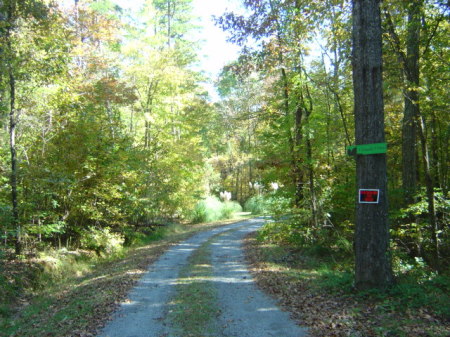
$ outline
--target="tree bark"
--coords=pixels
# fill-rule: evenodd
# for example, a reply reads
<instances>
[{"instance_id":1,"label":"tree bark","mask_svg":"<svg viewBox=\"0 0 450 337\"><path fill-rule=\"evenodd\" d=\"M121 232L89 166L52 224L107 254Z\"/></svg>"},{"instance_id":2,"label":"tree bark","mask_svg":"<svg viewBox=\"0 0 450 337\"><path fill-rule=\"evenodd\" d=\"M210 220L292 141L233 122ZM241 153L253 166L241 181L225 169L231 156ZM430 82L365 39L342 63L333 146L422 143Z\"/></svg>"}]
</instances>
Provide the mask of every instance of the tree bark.
<instances>
[{"instance_id":1,"label":"tree bark","mask_svg":"<svg viewBox=\"0 0 450 337\"><path fill-rule=\"evenodd\" d=\"M419 52L420 34L420 17L422 1L415 1L408 5L407 49L404 67L404 71L406 78L406 87L404 90L404 115L402 125L402 180L405 205L413 203L417 188L417 173L416 150L416 129L415 116L419 115L419 96L418 92L420 71L419 66L420 50Z\"/></svg>"},{"instance_id":2,"label":"tree bark","mask_svg":"<svg viewBox=\"0 0 450 337\"><path fill-rule=\"evenodd\" d=\"M310 200L310 206L312 218L311 222L314 227L318 227L318 212L316 199L314 169L312 153L312 143L309 134L311 133L307 130L305 133L306 153L307 168L309 184ZM303 108L305 117L304 125L305 123L306 128L310 128L310 117L313 111L313 101L307 84L304 89L300 89L300 104ZM305 94L307 96L305 100L305 98ZM303 91L305 91L304 95Z\"/></svg>"},{"instance_id":3,"label":"tree bark","mask_svg":"<svg viewBox=\"0 0 450 337\"><path fill-rule=\"evenodd\" d=\"M294 129L295 137L291 137L292 141L290 145L291 147L291 152L293 169L295 192L295 204L298 208L304 196L303 193L303 188L304 180L302 168L302 160L300 150L302 140L303 136L302 131L303 110L300 105L295 111L295 120Z\"/></svg>"},{"instance_id":4,"label":"tree bark","mask_svg":"<svg viewBox=\"0 0 450 337\"><path fill-rule=\"evenodd\" d=\"M384 123L384 107L382 87L382 40L381 35L380 0L353 0L353 51L352 58L354 93L355 125L356 145L385 142ZM393 283L393 277L389 253L389 234L388 211L386 154L375 154L371 155L358 155L356 159L357 163L357 188L379 189L379 204L369 204L357 203L356 210L355 257L355 285L357 289L384 288Z\"/></svg>"},{"instance_id":5,"label":"tree bark","mask_svg":"<svg viewBox=\"0 0 450 337\"><path fill-rule=\"evenodd\" d=\"M438 222L436 216L434 189L434 184L433 177L431 171L429 154L428 145L426 137L426 125L423 116L416 115L417 120L420 140L421 141L422 157L424 165L425 181L426 187L426 191L428 202L428 216L431 229L431 234L433 246L432 255L432 265L436 271L440 271L440 253L439 240L438 236L439 230Z\"/></svg>"}]
</instances>

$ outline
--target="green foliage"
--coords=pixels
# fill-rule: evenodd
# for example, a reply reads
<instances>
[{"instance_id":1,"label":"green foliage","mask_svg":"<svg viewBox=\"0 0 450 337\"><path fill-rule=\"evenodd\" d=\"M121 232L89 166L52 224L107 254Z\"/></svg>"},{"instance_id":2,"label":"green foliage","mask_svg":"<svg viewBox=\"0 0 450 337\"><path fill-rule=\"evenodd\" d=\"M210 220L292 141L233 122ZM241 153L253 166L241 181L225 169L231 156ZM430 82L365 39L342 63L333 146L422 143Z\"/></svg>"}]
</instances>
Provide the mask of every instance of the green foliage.
<instances>
[{"instance_id":1,"label":"green foliage","mask_svg":"<svg viewBox=\"0 0 450 337\"><path fill-rule=\"evenodd\" d=\"M90 270L92 262L95 262L98 257L94 252L82 251L69 251L65 248L60 249L48 249L41 251L38 255L36 262L39 267L35 277L37 279L35 288L40 289L44 289L59 282L63 282L68 279L70 279L75 275L80 277Z\"/></svg>"},{"instance_id":2,"label":"green foliage","mask_svg":"<svg viewBox=\"0 0 450 337\"><path fill-rule=\"evenodd\" d=\"M425 195L425 190L422 190L416 197L417 202L410 204L407 208L402 208L393 214L393 224L391 234L397 248L409 254L409 259L431 259L430 253L433 249L433 241L430 228L428 213L428 201ZM443 258L444 263L449 255L448 249L450 246L449 240L450 236L450 230L448 224L450 221L450 198L444 195L441 190L435 190L435 208L438 226L439 244L442 248Z\"/></svg>"},{"instance_id":3,"label":"green foliage","mask_svg":"<svg viewBox=\"0 0 450 337\"><path fill-rule=\"evenodd\" d=\"M349 320L357 319L359 327L371 325L382 335L396 331L396 336L411 336L412 327L422 326L430 336L447 336L448 330L448 324L442 324L449 316L449 310L450 278L446 275L437 276L428 269L423 269L419 272L427 274L427 279L417 279L415 275L398 275L396 284L385 292L375 289L364 292L356 292L353 286L354 275L352 271L353 263L347 259L335 258L330 251L316 246L305 249L264 243L258 246L258 260L262 262L261 266L264 272L264 280L280 292L286 292L284 298L292 300L292 295L289 290L302 289L302 295L292 302L308 301L316 296L316 301L312 300L310 304L317 303L318 311L322 314L324 310L329 310L324 304L324 298L333 298L350 312ZM334 312L342 314L342 306ZM427 266L419 262L418 268L422 268ZM371 335L368 329L363 335ZM305 310L311 310L309 305ZM430 317L437 318L437 322ZM434 333L435 329L441 333Z\"/></svg>"},{"instance_id":4,"label":"green foliage","mask_svg":"<svg viewBox=\"0 0 450 337\"><path fill-rule=\"evenodd\" d=\"M11 313L10 304L11 306L11 300L18 297L21 292L23 287L20 283L20 279L18 278L11 279L7 279L3 273L0 273L0 281L2 285L0 288L0 317L8 317Z\"/></svg>"},{"instance_id":5,"label":"green foliage","mask_svg":"<svg viewBox=\"0 0 450 337\"><path fill-rule=\"evenodd\" d=\"M40 236L44 238L50 238L55 236L56 235L60 235L64 233L67 225L64 221L57 221L59 222L40 225L39 224L29 225L26 228L27 234L39 235Z\"/></svg>"},{"instance_id":6,"label":"green foliage","mask_svg":"<svg viewBox=\"0 0 450 337\"><path fill-rule=\"evenodd\" d=\"M268 214L272 215L275 219L280 218L287 214L291 211L292 200L291 199L281 195L271 194L273 195L266 196L266 200L265 203Z\"/></svg>"},{"instance_id":7,"label":"green foliage","mask_svg":"<svg viewBox=\"0 0 450 337\"><path fill-rule=\"evenodd\" d=\"M440 315L447 317L450 315L450 307L449 302L450 298L449 293L450 280L442 277L438 279L434 278L424 283L418 283L413 279L406 280L396 285L389 293L394 299L389 302L397 311L405 306L409 308L414 309L422 307L430 307Z\"/></svg>"},{"instance_id":8,"label":"green foliage","mask_svg":"<svg viewBox=\"0 0 450 337\"><path fill-rule=\"evenodd\" d=\"M223 206L219 199L215 197L210 196L205 199L198 202L192 212L189 218L190 218L193 223L210 222L219 219L221 216L221 211Z\"/></svg>"},{"instance_id":9,"label":"green foliage","mask_svg":"<svg viewBox=\"0 0 450 337\"><path fill-rule=\"evenodd\" d=\"M267 223L258 233L258 237L261 241L283 246L292 247L296 249L302 249L309 252L310 254L324 257L331 256L344 260L350 260L353 254L353 224L347 221L338 226L334 226L330 224L319 226L315 226L311 224L311 215L309 211L305 209L296 209L291 214L280 217L273 222Z\"/></svg>"},{"instance_id":10,"label":"green foliage","mask_svg":"<svg viewBox=\"0 0 450 337\"><path fill-rule=\"evenodd\" d=\"M232 218L235 213L242 211L242 207L237 202L233 201L228 201L222 202L217 198L213 196L209 196L204 199L198 202L188 217L192 223L212 222L213 221Z\"/></svg>"},{"instance_id":11,"label":"green foliage","mask_svg":"<svg viewBox=\"0 0 450 337\"><path fill-rule=\"evenodd\" d=\"M148 2L137 23L125 21L119 8L110 1L78 3L78 11L62 11L54 4L48 8L40 1L26 2L15 15L10 55L16 80L16 107L22 112L18 125L19 143L19 221L29 247L53 245L80 245L102 252L114 251L119 244L108 227L120 236L126 235L129 242L142 240L127 229L131 226L163 219L181 218L205 192L205 154L209 151L210 133L217 115L198 84L203 79L189 67L195 60L194 45L187 42L183 36L193 27L190 23L190 1L180 0L174 4L172 18L161 19L166 15L163 2ZM0 132L0 218L2 233L16 230L8 225L11 221L7 128L1 127ZM2 110L0 121L1 126L8 124L7 69L1 68ZM167 25L171 25L172 36L167 36ZM150 38L147 31L159 32ZM127 39L120 41L122 35L127 35Z\"/></svg>"},{"instance_id":12,"label":"green foliage","mask_svg":"<svg viewBox=\"0 0 450 337\"><path fill-rule=\"evenodd\" d=\"M242 212L242 207L238 202L234 201L224 201L223 204L221 212L221 218L219 219L229 219L233 217L235 213Z\"/></svg>"},{"instance_id":13,"label":"green foliage","mask_svg":"<svg viewBox=\"0 0 450 337\"><path fill-rule=\"evenodd\" d=\"M5 239L7 240L9 236L9 233L11 233L13 229L10 226L12 220L12 216L11 207L7 205L0 204L0 240L4 241Z\"/></svg>"},{"instance_id":14,"label":"green foliage","mask_svg":"<svg viewBox=\"0 0 450 337\"><path fill-rule=\"evenodd\" d=\"M44 269L37 261L29 261L25 259L21 260L14 260L4 255L5 251L0 250L0 280L1 284L0 291L0 328L1 324L2 318L6 318L14 313L14 308L19 297L32 292L36 289L42 286L40 279Z\"/></svg>"},{"instance_id":15,"label":"green foliage","mask_svg":"<svg viewBox=\"0 0 450 337\"><path fill-rule=\"evenodd\" d=\"M450 299L449 293L450 281L448 276L439 276L433 275L426 281L418 281L415 277L405 276L398 278L397 283L385 293L373 290L365 292L359 294L360 297L367 297L380 303L379 308L380 311L387 311L391 312L396 311L403 312L407 310L414 310L420 308L426 308L444 317L450 316L450 307L449 303Z\"/></svg>"},{"instance_id":16,"label":"green foliage","mask_svg":"<svg viewBox=\"0 0 450 337\"><path fill-rule=\"evenodd\" d=\"M9 70L16 80L17 134L19 213L22 236L29 249L63 245L91 249L105 255L119 253L123 244L134 245L163 237L173 227L157 229L150 235L134 230L140 225L164 220L204 222L231 217L245 200L245 211L272 216L275 221L261 231L260 237L269 242L300 247L318 254L349 257L353 250L355 191L355 161L345 155L345 147L354 143L352 109L353 105L350 49L351 13L348 2L260 2L250 1L245 4L247 12L241 19L229 13L219 20L236 41L262 40L261 49L244 49L240 58L224 68L218 82L221 101L213 104L201 84L206 78L193 70L197 45L187 39L191 28L191 0L173 0L173 13L167 13L167 1L147 1L140 13L129 13L139 18L131 20L110 0L79 2L77 16L44 1L4 1L19 6L2 28L1 43L5 61L0 66L0 237L8 246L17 228L11 228L10 154L8 140ZM405 206L401 189L401 145L404 71L398 67L398 54L385 44L386 133L389 146L388 157L394 265L397 275L408 275L422 282L430 278L428 267L434 247L424 183L424 173L419 165L418 184L421 188L413 204ZM421 46L425 55L421 70L420 105L435 186L437 235L442 265L447 269L450 256L448 173L449 120L444 117L449 109L447 80L448 25L435 5L425 2L422 21L432 28L422 29L427 46ZM391 11L401 45L406 46L404 20L407 7L395 2L386 2L386 10ZM324 54L307 62L302 61L308 49L303 43L318 36ZM224 191L231 191L238 202L223 203L211 196L201 201L201 196ZM271 189L271 182L277 182L278 189Z\"/></svg>"},{"instance_id":17,"label":"green foliage","mask_svg":"<svg viewBox=\"0 0 450 337\"><path fill-rule=\"evenodd\" d=\"M267 209L266 200L263 195L256 195L252 197L251 197L246 201L244 205L244 209L246 212L250 212L255 215L263 214L267 213Z\"/></svg>"},{"instance_id":18,"label":"green foliage","mask_svg":"<svg viewBox=\"0 0 450 337\"><path fill-rule=\"evenodd\" d=\"M415 217L425 218L427 214L428 210L428 201L426 195L426 191L427 190L423 189L413 198L418 201L407 206L409 207L400 209L395 216L394 219L407 219ZM441 223L442 224L450 222L450 196L443 194L442 190L438 189L435 189L435 204L436 212Z\"/></svg>"},{"instance_id":19,"label":"green foliage","mask_svg":"<svg viewBox=\"0 0 450 337\"><path fill-rule=\"evenodd\" d=\"M103 254L107 256L115 255L121 252L123 248L124 239L121 234L111 232L110 228L100 228L90 227L81 233L81 238L80 242L81 248L95 251L99 255Z\"/></svg>"},{"instance_id":20,"label":"green foliage","mask_svg":"<svg viewBox=\"0 0 450 337\"><path fill-rule=\"evenodd\" d=\"M280 196L274 194L268 195L259 194L249 198L245 203L244 208L245 211L250 212L255 215L264 214L271 215L275 217L279 217L284 215L290 212L291 201L288 197Z\"/></svg>"},{"instance_id":21,"label":"green foliage","mask_svg":"<svg viewBox=\"0 0 450 337\"><path fill-rule=\"evenodd\" d=\"M350 271L335 270L329 266L323 265L318 271L319 275L320 275L317 281L317 286L325 290L337 292L342 292L349 293L353 291L354 274Z\"/></svg>"},{"instance_id":22,"label":"green foliage","mask_svg":"<svg viewBox=\"0 0 450 337\"><path fill-rule=\"evenodd\" d=\"M298 226L291 223L285 222L272 222L267 224L259 231L258 236L261 241L267 242L288 245L300 245L304 242L306 238L303 231Z\"/></svg>"}]
</instances>

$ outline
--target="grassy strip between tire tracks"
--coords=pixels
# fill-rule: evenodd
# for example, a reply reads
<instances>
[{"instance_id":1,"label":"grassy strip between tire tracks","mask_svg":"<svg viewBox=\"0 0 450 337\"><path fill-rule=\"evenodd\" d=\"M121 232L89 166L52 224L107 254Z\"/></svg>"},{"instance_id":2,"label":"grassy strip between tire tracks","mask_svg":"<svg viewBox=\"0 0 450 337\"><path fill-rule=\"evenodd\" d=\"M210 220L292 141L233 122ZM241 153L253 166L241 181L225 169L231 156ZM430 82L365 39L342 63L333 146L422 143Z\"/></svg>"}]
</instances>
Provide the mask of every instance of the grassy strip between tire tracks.
<instances>
[{"instance_id":1,"label":"grassy strip between tire tracks","mask_svg":"<svg viewBox=\"0 0 450 337\"><path fill-rule=\"evenodd\" d=\"M188 263L180 272L177 288L177 293L171 304L172 306L167 319L173 328L173 333L169 337L211 337L218 336L220 327L218 325L217 319L221 313L221 309L218 303L217 296L217 290L214 285L212 278L211 243L221 236L237 229L229 229L231 230L216 234L198 248L188 259Z\"/></svg>"},{"instance_id":2,"label":"grassy strip between tire tracks","mask_svg":"<svg viewBox=\"0 0 450 337\"><path fill-rule=\"evenodd\" d=\"M171 308L167 318L173 328L173 334L170 336L183 337L217 336L217 331L218 327L215 325L216 319L221 312L217 304L217 295L216 290L212 282L211 248L210 244L216 236L214 236L195 251L188 259L188 263L180 272L177 288L177 292L175 297L171 303Z\"/></svg>"},{"instance_id":3,"label":"grassy strip between tire tracks","mask_svg":"<svg viewBox=\"0 0 450 337\"><path fill-rule=\"evenodd\" d=\"M120 303L124 301L128 292L152 263L172 245L185 239L198 232L241 221L247 218L243 217L237 219L196 225L176 226L165 229L162 238L145 246L127 249L122 256L108 259L94 260L89 263L83 262L83 272L65 277L62 281L42 284L40 289L36 290L24 296L15 308L9 308L8 313L0 313L0 336L40 337L38 336L79 337L93 336L104 324Z\"/></svg>"}]
</instances>

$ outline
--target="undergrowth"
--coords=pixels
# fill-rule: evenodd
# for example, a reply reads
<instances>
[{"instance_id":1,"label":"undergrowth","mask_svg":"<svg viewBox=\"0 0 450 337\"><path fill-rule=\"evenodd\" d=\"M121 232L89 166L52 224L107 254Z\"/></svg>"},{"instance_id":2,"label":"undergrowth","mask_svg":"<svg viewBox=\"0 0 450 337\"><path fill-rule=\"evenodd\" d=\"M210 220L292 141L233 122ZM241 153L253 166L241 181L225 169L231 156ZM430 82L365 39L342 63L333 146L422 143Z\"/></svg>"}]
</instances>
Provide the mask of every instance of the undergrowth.
<instances>
[{"instance_id":1,"label":"undergrowth","mask_svg":"<svg viewBox=\"0 0 450 337\"><path fill-rule=\"evenodd\" d=\"M301 280L307 283L309 288L319 293L328 294L338 294L357 301L363 306L370 303L378 316L383 318L380 323L380 336L387 331L404 331L398 324L406 324L410 316L414 317L414 312L421 312L424 317L435 316L447 322L450 320L450 281L449 272L437 275L420 259L409 259L394 253L394 271L396 275L396 283L389 289L382 291L375 289L370 291L358 292L354 289L353 254L344 237L340 243L321 242L308 239L308 229L288 222L274 223L267 224L259 233L258 237L265 261L270 264L273 270L282 270L285 276L293 280ZM394 336L403 336L400 332ZM425 321L424 325L429 324L434 325Z\"/></svg>"}]
</instances>

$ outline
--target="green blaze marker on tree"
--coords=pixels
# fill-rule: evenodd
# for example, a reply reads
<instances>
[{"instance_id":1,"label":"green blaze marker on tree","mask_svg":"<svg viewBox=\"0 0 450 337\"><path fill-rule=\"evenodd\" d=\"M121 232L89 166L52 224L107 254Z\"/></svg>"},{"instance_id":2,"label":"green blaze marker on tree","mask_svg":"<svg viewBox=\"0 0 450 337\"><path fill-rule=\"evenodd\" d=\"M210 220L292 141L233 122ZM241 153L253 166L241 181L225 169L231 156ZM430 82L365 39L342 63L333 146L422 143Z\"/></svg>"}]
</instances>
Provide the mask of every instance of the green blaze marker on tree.
<instances>
[{"instance_id":1,"label":"green blaze marker on tree","mask_svg":"<svg viewBox=\"0 0 450 337\"><path fill-rule=\"evenodd\" d=\"M387 143L374 143L372 144L368 144L349 146L347 148L347 154L350 155L365 155L378 154L382 154L387 152Z\"/></svg>"}]
</instances>

